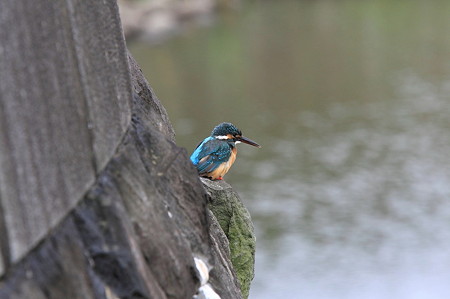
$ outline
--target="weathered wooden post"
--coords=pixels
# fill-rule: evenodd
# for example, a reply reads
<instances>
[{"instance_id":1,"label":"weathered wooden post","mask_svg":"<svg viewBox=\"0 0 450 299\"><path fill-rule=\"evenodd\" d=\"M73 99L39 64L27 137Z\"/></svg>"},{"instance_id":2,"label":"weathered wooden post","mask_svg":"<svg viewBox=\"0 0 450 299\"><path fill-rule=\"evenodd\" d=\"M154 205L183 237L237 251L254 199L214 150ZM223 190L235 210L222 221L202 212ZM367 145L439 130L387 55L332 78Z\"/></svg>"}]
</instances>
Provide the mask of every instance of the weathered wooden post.
<instances>
[{"instance_id":1,"label":"weathered wooden post","mask_svg":"<svg viewBox=\"0 0 450 299\"><path fill-rule=\"evenodd\" d=\"M240 288L228 256L220 252L225 242L214 243L214 231L210 237L206 193L185 151L175 145L173 130L164 109L148 85L135 62L127 53L115 0L93 1L16 0L1 2L0 9L0 298L191 298L201 285L193 258L199 258L214 266L211 283L222 298L241 298Z\"/></svg>"}]
</instances>

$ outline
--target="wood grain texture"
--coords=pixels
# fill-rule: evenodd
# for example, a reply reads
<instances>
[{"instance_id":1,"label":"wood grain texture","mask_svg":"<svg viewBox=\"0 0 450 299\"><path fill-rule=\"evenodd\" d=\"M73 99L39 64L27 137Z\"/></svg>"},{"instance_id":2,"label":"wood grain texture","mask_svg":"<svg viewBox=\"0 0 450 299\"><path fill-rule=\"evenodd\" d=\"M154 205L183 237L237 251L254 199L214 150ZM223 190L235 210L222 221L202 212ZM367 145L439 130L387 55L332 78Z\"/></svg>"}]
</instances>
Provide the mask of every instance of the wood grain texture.
<instances>
[{"instance_id":1,"label":"wood grain texture","mask_svg":"<svg viewBox=\"0 0 450 299\"><path fill-rule=\"evenodd\" d=\"M129 77L126 53L119 20L115 1L91 1L73 0L63 1L41 0L2 1L0 13L0 202L6 238L1 238L3 254L7 263L17 261L66 215L94 182L96 174L105 166L121 141L130 119L131 82Z\"/></svg>"},{"instance_id":2,"label":"wood grain texture","mask_svg":"<svg viewBox=\"0 0 450 299\"><path fill-rule=\"evenodd\" d=\"M161 103L151 87L148 83L143 74L141 69L130 53L128 53L129 59L130 71L133 85L134 97L137 97L141 99L140 101L135 101L135 105L139 106L139 110L147 116L143 121L147 122L144 124L155 128L175 143L175 133L165 108Z\"/></svg>"},{"instance_id":3,"label":"wood grain texture","mask_svg":"<svg viewBox=\"0 0 450 299\"><path fill-rule=\"evenodd\" d=\"M200 257L216 269L212 283L223 299L236 299L241 298L236 278L229 259L226 236L216 229L210 229L207 211L207 195L185 150L176 146L170 139L157 128L147 125L151 122L152 98L141 99L136 93L132 103L132 122L116 153L84 197L59 225L21 261L12 266L0 284L0 299L31 298L104 298L105 293L112 294L113 298L192 298L200 284L195 270L194 257Z\"/></svg>"},{"instance_id":4,"label":"wood grain texture","mask_svg":"<svg viewBox=\"0 0 450 299\"><path fill-rule=\"evenodd\" d=\"M2 2L0 14L0 299L31 298L192 298L201 284L195 268L194 256L217 268L210 282L223 299L241 298L236 276L230 261L226 236L218 230L218 224L211 228L207 207L208 197L185 150L175 145L173 130L164 108L154 94L134 60L127 56L115 1L53 0L17 0Z\"/></svg>"}]
</instances>

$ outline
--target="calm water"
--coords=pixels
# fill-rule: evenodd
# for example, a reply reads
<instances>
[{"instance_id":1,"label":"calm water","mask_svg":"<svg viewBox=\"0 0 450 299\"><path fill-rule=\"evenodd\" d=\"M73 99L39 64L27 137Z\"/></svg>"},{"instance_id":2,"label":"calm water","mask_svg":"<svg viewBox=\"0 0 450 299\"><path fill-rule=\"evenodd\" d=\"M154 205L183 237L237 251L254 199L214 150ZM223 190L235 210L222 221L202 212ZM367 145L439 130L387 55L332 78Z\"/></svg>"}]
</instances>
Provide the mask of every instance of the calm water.
<instances>
[{"instance_id":1,"label":"calm water","mask_svg":"<svg viewBox=\"0 0 450 299\"><path fill-rule=\"evenodd\" d=\"M239 192L252 213L257 235L256 275L250 298L372 299L450 298L450 1L354 1L253 2L240 12L223 16L211 27L193 30L156 48L134 43L130 47L167 110L177 132L177 143L191 151L200 140L208 135L213 126L222 121L230 121L239 126L246 135L263 145L262 149L241 145L237 162L226 178Z\"/></svg>"}]
</instances>

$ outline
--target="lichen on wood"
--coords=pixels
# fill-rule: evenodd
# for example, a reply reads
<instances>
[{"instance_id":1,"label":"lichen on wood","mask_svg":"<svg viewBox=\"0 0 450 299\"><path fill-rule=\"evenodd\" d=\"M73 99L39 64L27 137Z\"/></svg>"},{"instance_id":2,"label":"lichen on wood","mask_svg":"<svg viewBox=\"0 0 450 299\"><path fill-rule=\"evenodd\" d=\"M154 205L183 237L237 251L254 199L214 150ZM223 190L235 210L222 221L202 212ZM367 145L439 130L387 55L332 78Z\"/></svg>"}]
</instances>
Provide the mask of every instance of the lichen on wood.
<instances>
[{"instance_id":1,"label":"lichen on wood","mask_svg":"<svg viewBox=\"0 0 450 299\"><path fill-rule=\"evenodd\" d=\"M236 272L241 289L243 298L248 298L251 281L254 277L254 268L256 239L254 233L254 229L249 212L242 202L238 195L226 181L212 181L208 179L202 178L202 183L210 197L208 206L214 215L227 238L229 243L231 261Z\"/></svg>"}]
</instances>

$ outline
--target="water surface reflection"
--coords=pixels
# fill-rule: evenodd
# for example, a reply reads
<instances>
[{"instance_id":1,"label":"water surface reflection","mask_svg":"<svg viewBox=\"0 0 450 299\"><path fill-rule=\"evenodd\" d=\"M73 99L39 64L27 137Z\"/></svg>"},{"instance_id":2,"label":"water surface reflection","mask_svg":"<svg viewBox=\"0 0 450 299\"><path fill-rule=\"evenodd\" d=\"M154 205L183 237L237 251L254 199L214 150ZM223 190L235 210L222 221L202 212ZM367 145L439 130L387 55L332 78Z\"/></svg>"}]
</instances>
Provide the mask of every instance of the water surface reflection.
<instances>
[{"instance_id":1,"label":"water surface reflection","mask_svg":"<svg viewBox=\"0 0 450 299\"><path fill-rule=\"evenodd\" d=\"M224 16L212 28L197 30L157 48L138 44L131 45L131 49L169 113L178 135L178 144L192 150L198 141L205 137L214 125L222 121L232 121L240 127L245 135L264 145L262 150L241 146L238 161L226 178L239 192L251 211L257 232L257 250L256 275L250 298L450 298L450 229L450 98L450 3L445 1L348 1L254 2L237 15Z\"/></svg>"}]
</instances>

